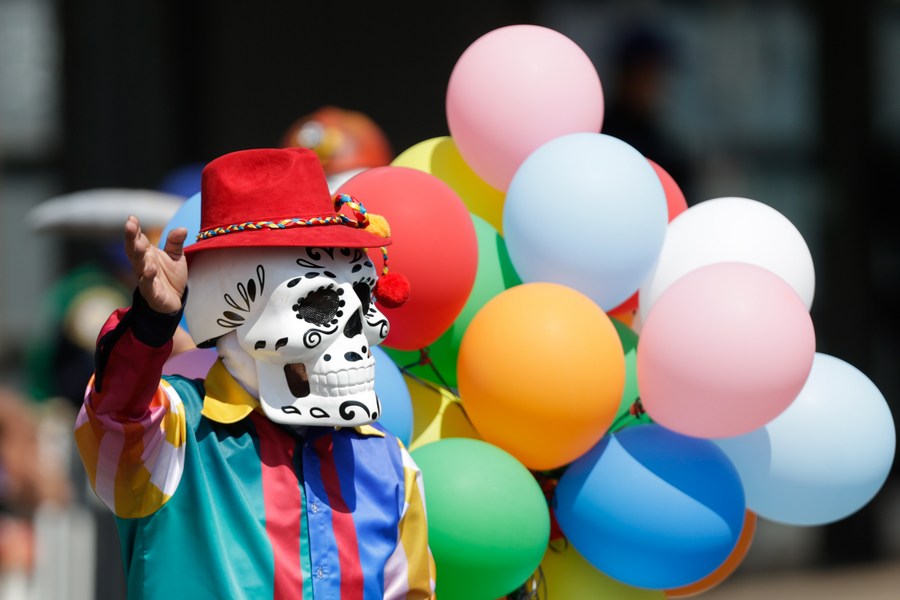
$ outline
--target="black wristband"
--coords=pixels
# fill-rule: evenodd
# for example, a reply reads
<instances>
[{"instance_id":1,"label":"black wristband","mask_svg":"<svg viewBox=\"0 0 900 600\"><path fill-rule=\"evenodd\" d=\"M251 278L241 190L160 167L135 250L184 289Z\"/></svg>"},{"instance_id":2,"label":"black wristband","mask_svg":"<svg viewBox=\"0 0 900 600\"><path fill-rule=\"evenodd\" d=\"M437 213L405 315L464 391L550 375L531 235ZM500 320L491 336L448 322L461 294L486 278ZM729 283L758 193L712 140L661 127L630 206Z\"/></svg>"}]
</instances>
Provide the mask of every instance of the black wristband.
<instances>
[{"instance_id":1,"label":"black wristband","mask_svg":"<svg viewBox=\"0 0 900 600\"><path fill-rule=\"evenodd\" d=\"M172 339L181 320L188 293L187 288L183 294L181 307L176 313L170 314L160 313L152 309L140 293L137 287L133 294L130 326L136 338L143 343L152 347L160 347Z\"/></svg>"}]
</instances>

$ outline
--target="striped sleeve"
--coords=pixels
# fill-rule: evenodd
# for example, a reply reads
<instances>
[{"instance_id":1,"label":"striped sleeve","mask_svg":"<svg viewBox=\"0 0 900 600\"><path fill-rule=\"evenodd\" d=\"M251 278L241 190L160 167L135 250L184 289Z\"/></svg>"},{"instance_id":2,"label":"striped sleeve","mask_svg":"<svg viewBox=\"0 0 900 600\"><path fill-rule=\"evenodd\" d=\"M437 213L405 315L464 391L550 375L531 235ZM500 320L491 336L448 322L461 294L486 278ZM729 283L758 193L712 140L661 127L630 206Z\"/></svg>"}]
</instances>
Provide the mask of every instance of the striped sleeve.
<instances>
[{"instance_id":1,"label":"striped sleeve","mask_svg":"<svg viewBox=\"0 0 900 600\"><path fill-rule=\"evenodd\" d=\"M186 427L184 407L176 391L159 377L171 350L171 337L165 327L157 327L152 333L141 335L141 329L156 322L141 305L132 309L115 311L102 328L98 340L95 375L88 385L84 402L76 421L74 435L77 447L92 487L100 498L117 516L128 518L147 516L159 508L171 497L182 473Z\"/></svg>"},{"instance_id":2,"label":"striped sleeve","mask_svg":"<svg viewBox=\"0 0 900 600\"><path fill-rule=\"evenodd\" d=\"M422 600L434 598L435 584L435 564L428 543L427 521L422 474L402 442L398 440L401 450L404 479L404 502L398 534L399 538L397 546L387 562L385 569L385 600Z\"/></svg>"},{"instance_id":3,"label":"striped sleeve","mask_svg":"<svg viewBox=\"0 0 900 600\"><path fill-rule=\"evenodd\" d=\"M161 381L148 409L139 420L118 420L111 414L96 411L89 398L85 401L75 424L75 440L92 487L101 500L119 517L132 518L147 516L158 509L172 496L179 482L183 470L186 426L184 407L178 395L168 383Z\"/></svg>"}]
</instances>

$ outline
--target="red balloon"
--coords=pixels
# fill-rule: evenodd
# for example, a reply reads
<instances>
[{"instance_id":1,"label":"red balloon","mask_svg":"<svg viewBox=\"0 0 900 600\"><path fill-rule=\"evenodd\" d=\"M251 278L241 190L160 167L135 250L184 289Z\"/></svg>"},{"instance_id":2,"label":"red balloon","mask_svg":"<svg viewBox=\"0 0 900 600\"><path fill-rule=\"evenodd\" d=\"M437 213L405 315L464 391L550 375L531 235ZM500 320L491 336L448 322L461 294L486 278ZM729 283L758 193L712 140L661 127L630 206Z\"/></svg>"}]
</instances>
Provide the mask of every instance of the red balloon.
<instances>
[{"instance_id":1,"label":"red balloon","mask_svg":"<svg viewBox=\"0 0 900 600\"><path fill-rule=\"evenodd\" d=\"M668 221L670 222L679 214L687 209L687 204L686 199L682 191L671 175L651 159L647 159L657 174L663 186L667 204L668 212Z\"/></svg>"},{"instance_id":2,"label":"red balloon","mask_svg":"<svg viewBox=\"0 0 900 600\"><path fill-rule=\"evenodd\" d=\"M392 242L388 249L389 272L402 274L410 281L409 301L397 308L379 307L390 320L391 329L383 345L399 350L418 350L432 343L451 326L461 311L473 288L478 262L478 247L474 224L464 202L448 184L435 176L417 169L397 166L382 166L365 170L342 184L337 192L353 196L370 213L384 216L390 225ZM381 254L371 250L373 258L380 267Z\"/></svg>"}]
</instances>

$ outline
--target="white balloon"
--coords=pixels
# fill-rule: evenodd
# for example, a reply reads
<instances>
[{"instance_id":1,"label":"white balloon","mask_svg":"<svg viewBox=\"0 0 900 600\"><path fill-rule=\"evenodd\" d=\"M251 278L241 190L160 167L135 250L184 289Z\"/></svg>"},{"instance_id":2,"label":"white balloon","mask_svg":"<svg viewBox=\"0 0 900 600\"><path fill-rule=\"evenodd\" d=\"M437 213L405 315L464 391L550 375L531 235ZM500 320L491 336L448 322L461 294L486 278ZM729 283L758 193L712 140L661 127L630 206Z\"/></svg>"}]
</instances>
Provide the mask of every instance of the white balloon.
<instances>
[{"instance_id":1,"label":"white balloon","mask_svg":"<svg viewBox=\"0 0 900 600\"><path fill-rule=\"evenodd\" d=\"M845 518L865 506L879 491L890 473L896 448L896 434L891 411L884 397L872 381L854 366L833 356L817 353L807 383L792 403L783 413L761 428L740 436L713 440L729 457L738 471L745 489L747 508L765 519L790 525L823 525Z\"/></svg>"},{"instance_id":2,"label":"white balloon","mask_svg":"<svg viewBox=\"0 0 900 600\"><path fill-rule=\"evenodd\" d=\"M678 278L699 267L714 263L730 261L750 263L768 269L786 281L799 295L808 309L812 306L815 284L815 273L811 253L802 235L786 217L773 208L759 201L737 197L723 197L705 201L689 207L669 222L661 251L653 268L639 290L639 312L644 321L656 300Z\"/></svg>"}]
</instances>

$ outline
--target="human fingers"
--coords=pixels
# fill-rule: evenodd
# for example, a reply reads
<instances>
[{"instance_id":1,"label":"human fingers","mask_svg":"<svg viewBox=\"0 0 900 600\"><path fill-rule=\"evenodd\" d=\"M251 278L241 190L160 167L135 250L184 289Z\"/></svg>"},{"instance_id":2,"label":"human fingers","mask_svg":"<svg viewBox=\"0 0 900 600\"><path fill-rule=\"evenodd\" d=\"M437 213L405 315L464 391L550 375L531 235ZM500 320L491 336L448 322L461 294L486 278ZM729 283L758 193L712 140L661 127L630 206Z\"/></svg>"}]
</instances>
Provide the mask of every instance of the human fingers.
<instances>
[{"instance_id":1,"label":"human fingers","mask_svg":"<svg viewBox=\"0 0 900 600\"><path fill-rule=\"evenodd\" d=\"M129 256L133 271L135 275L138 279L145 278L152 278L156 272L155 258L153 254L154 249L150 243L149 239L141 232L138 233L131 243L131 255Z\"/></svg>"},{"instance_id":2,"label":"human fingers","mask_svg":"<svg viewBox=\"0 0 900 600\"><path fill-rule=\"evenodd\" d=\"M179 259L183 253L184 243L187 237L187 228L183 227L179 227L172 230L168 233L165 245L163 250L174 260Z\"/></svg>"},{"instance_id":3,"label":"human fingers","mask_svg":"<svg viewBox=\"0 0 900 600\"><path fill-rule=\"evenodd\" d=\"M126 255L129 261L133 261L134 247L135 241L140 234L140 225L136 215L129 215L124 225L124 247Z\"/></svg>"}]
</instances>

